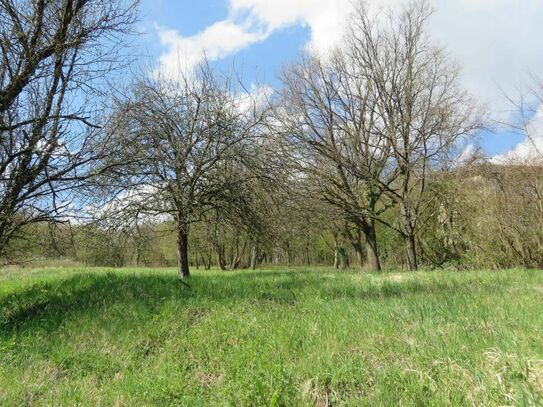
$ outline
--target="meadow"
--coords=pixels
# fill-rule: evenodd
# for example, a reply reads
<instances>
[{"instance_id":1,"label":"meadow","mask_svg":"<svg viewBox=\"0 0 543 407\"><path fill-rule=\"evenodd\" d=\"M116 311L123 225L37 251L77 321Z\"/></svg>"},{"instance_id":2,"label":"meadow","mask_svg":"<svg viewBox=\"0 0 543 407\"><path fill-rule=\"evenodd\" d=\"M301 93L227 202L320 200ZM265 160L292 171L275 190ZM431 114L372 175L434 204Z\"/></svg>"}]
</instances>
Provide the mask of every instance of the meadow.
<instances>
[{"instance_id":1,"label":"meadow","mask_svg":"<svg viewBox=\"0 0 543 407\"><path fill-rule=\"evenodd\" d=\"M75 268L17 269L0 271L0 406L417 406L466 406L543 405L543 272L534 270L521 270L466 272L440 271L404 273L339 272L329 268L274 268L264 270L225 272L196 270L187 287L178 281L174 269L129 269Z\"/></svg>"}]
</instances>

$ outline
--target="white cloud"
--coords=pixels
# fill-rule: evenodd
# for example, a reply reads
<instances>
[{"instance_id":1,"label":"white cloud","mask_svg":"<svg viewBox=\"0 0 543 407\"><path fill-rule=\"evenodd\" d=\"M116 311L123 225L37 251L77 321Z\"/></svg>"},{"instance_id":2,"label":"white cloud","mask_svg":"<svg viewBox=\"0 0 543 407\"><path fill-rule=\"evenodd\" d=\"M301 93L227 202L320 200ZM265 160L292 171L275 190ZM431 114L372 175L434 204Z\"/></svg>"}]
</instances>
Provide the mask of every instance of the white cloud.
<instances>
[{"instance_id":1,"label":"white cloud","mask_svg":"<svg viewBox=\"0 0 543 407\"><path fill-rule=\"evenodd\" d=\"M453 167L460 167L471 162L477 155L478 151L477 147L472 143L468 143L468 144L464 146L460 153L457 157L454 157L452 161Z\"/></svg>"},{"instance_id":2,"label":"white cloud","mask_svg":"<svg viewBox=\"0 0 543 407\"><path fill-rule=\"evenodd\" d=\"M448 48L449 52L463 65L462 80L468 90L488 106L490 112L495 120L506 121L510 118L512 107L504 95L515 96L517 87L521 87L528 77L527 72L543 74L543 52L541 52L541 39L543 35L543 0L436 0L434 4L436 9L431 28L434 38ZM502 161L533 159L539 157L538 150L543 153L543 124L539 124L539 132L532 128L530 136L508 152L495 156L492 160L497 163Z\"/></svg>"},{"instance_id":3,"label":"white cloud","mask_svg":"<svg viewBox=\"0 0 543 407\"><path fill-rule=\"evenodd\" d=\"M537 161L539 162L543 160L543 106L540 106L535 115L526 126L524 131L526 135L525 139L511 150L503 154L493 157L492 161L496 163L520 162L533 161Z\"/></svg>"},{"instance_id":4,"label":"white cloud","mask_svg":"<svg viewBox=\"0 0 543 407\"><path fill-rule=\"evenodd\" d=\"M274 91L270 86L266 85L260 85L252 84L251 88L237 94L237 105L241 112L252 113L252 109L260 109L264 107Z\"/></svg>"},{"instance_id":5,"label":"white cloud","mask_svg":"<svg viewBox=\"0 0 543 407\"><path fill-rule=\"evenodd\" d=\"M525 77L527 71L538 69L543 66L543 55L541 51L541 39L543 35L543 0L435 0L433 3L436 11L431 24L431 33L436 40L446 46L451 55L463 65L463 81L468 90L485 102L493 113L503 119L510 108L502 92L510 94Z\"/></svg>"},{"instance_id":6,"label":"white cloud","mask_svg":"<svg viewBox=\"0 0 543 407\"><path fill-rule=\"evenodd\" d=\"M463 79L467 88L496 111L503 111L506 107L500 88L507 92L521 79L526 71L543 66L543 54L540 50L540 42L543 35L543 0L432 0L436 12L431 23L431 33L436 40L447 47L450 52L463 66ZM159 29L160 42L167 47L167 52L160 57L161 70L171 74L181 67L194 65L204 54L211 60L221 59L266 38L274 32L289 26L300 25L308 27L311 34L309 45L319 50L325 50L340 40L355 0L227 0L229 5L229 14L226 19L212 24L196 35L184 37L174 30ZM369 0L371 5L398 8L409 0Z\"/></svg>"},{"instance_id":7,"label":"white cloud","mask_svg":"<svg viewBox=\"0 0 543 407\"><path fill-rule=\"evenodd\" d=\"M179 71L184 71L192 67L205 56L211 61L221 59L234 54L242 49L267 38L274 32L283 28L299 24L310 28L311 36L310 45L320 50L327 49L336 43L341 37L345 21L351 10L351 0L272 0L230 0L229 16L225 20L219 21L207 27L195 35L184 37L174 30L157 27L160 43L167 48L166 52L159 57L159 68L160 72L170 77L175 77Z\"/></svg>"},{"instance_id":8,"label":"white cloud","mask_svg":"<svg viewBox=\"0 0 543 407\"><path fill-rule=\"evenodd\" d=\"M543 35L543 0L432 0L432 4L436 10L430 25L431 36L440 44L445 46L449 52L463 67L462 80L467 89L487 106L496 119L505 120L510 108L503 93L512 94L515 88L526 76L526 72L543 68L543 57L540 44ZM340 40L355 0L223 0L228 2L229 14L226 19L212 24L196 35L184 37L174 30L159 29L160 42L168 48L159 60L159 70L168 75L175 75L181 69L190 68L205 55L211 60L221 59L234 54L240 50L265 39L275 32L290 26L300 25L309 28L310 38L306 45L319 51L325 51ZM371 6L398 8L409 0L368 0Z\"/></svg>"},{"instance_id":9,"label":"white cloud","mask_svg":"<svg viewBox=\"0 0 543 407\"><path fill-rule=\"evenodd\" d=\"M167 47L167 52L159 56L159 70L166 76L175 78L181 71L185 72L205 57L212 61L227 57L252 44L266 38L269 34L260 30L255 31L244 25L238 25L231 21L225 20L213 24L194 36L182 37L177 31L158 28L160 43Z\"/></svg>"},{"instance_id":10,"label":"white cloud","mask_svg":"<svg viewBox=\"0 0 543 407\"><path fill-rule=\"evenodd\" d=\"M230 10L232 15L248 15L250 19L268 28L270 32L297 24L309 27L311 34L310 45L320 50L324 50L337 43L340 39L353 4L351 0L234 0L230 0Z\"/></svg>"}]
</instances>

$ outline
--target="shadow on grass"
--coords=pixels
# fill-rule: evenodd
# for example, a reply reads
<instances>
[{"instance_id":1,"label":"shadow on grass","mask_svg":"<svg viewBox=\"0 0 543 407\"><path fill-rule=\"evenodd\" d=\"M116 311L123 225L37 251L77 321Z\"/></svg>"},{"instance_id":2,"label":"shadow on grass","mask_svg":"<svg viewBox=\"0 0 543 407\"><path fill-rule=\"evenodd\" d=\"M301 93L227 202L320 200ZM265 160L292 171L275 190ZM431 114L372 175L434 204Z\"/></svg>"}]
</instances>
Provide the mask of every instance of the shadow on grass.
<instances>
[{"instance_id":1,"label":"shadow on grass","mask_svg":"<svg viewBox=\"0 0 543 407\"><path fill-rule=\"evenodd\" d=\"M263 306L273 303L286 306L294 305L304 297L318 297L332 301L341 299L358 300L367 300L408 295L482 291L499 290L499 284L475 284L468 278L464 281L455 280L390 282L354 284L340 276L333 279L323 278L321 273L293 271L281 272L266 272L204 275L199 274L190 280L190 289L181 284L174 275L132 274L109 273L97 274L77 274L70 278L49 283L39 283L0 298L0 337L34 327L53 332L67 319L79 315L102 312L112 305L135 304L146 311L141 313L152 317L168 300L182 304L190 301L192 305L208 306L213 303L226 303L230 301L249 300Z\"/></svg>"}]
</instances>

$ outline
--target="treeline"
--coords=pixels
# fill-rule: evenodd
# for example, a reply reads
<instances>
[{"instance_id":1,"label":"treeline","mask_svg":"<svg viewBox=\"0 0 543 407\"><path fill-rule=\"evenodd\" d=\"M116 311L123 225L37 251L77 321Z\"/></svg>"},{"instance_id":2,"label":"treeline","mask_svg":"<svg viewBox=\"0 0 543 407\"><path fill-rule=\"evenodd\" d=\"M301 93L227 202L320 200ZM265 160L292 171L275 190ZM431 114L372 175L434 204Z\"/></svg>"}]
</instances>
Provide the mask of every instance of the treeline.
<instances>
[{"instance_id":1,"label":"treeline","mask_svg":"<svg viewBox=\"0 0 543 407\"><path fill-rule=\"evenodd\" d=\"M7 56L29 71L25 80L5 70L0 97L1 133L0 255L7 262L36 257L73 259L89 265L113 266L134 265L178 266L180 278L190 277L190 267L231 269L254 268L263 264L322 264L376 271L384 268L414 270L423 267L542 267L542 256L540 160L499 165L478 156L461 154L465 143L488 124L484 112L460 84L458 66L444 50L434 45L426 30L432 11L426 1L411 2L397 13L371 14L363 2L355 9L341 45L326 55L307 52L281 72L281 88L271 92L266 86L248 92L235 73L220 72L208 60L172 78L155 71L135 76L127 85L105 88L114 61L122 41L134 21L133 2L112 3L93 0L76 6L45 4L27 10L12 2L7 21L27 21L15 39L27 47L42 45L50 52L22 52L16 47ZM42 31L34 25L48 23L58 35L36 43L26 43ZM521 129L530 137L529 121L521 123ZM43 14L68 17L43 21ZM116 42L96 40L102 36L120 39ZM13 30L5 29L4 38L14 37Z\"/></svg>"},{"instance_id":2,"label":"treeline","mask_svg":"<svg viewBox=\"0 0 543 407\"><path fill-rule=\"evenodd\" d=\"M479 269L484 268L497 269L514 267L543 268L543 229L539 226L543 218L543 165L508 165L477 162L459 169L434 175L428 190L428 205L424 211L422 225L417 237L421 267L427 268ZM192 267L202 269L214 268L239 269L274 264L307 265L325 265L343 268L359 266L357 254L352 245L350 233L339 224L322 215L326 209L316 200L304 211L291 211L268 218L270 234L252 236L229 226L212 223L201 223L191 229L189 262ZM83 225L72 225L57 223L34 225L24 233L24 239L13 240L11 249L19 260L69 259L91 266L165 266L172 267L177 265L175 227L170 221L156 224L142 224L133 229L116 231L93 224ZM377 232L381 258L385 269L395 270L408 268L403 239L385 225L377 225ZM390 208L383 216L392 222L398 215L398 208Z\"/></svg>"}]
</instances>

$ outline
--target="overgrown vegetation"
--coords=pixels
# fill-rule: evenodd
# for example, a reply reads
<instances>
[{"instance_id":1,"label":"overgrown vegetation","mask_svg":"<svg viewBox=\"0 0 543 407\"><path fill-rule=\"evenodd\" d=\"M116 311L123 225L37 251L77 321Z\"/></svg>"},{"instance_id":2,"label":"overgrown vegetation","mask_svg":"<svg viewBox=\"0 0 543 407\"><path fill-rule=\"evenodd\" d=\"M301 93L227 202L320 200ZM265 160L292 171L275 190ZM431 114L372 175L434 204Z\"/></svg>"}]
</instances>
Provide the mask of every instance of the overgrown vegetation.
<instances>
[{"instance_id":1,"label":"overgrown vegetation","mask_svg":"<svg viewBox=\"0 0 543 407\"><path fill-rule=\"evenodd\" d=\"M421 214L421 226L417 234L420 264L426 269L445 267L460 269L495 269L516 267L543 268L542 232L538 225L543 217L543 195L540 166L483 164L457 169L434 176L429 183L427 204ZM269 217L261 220L262 227L257 234L225 221L201 222L191 228L189 262L194 268L205 269L221 266L226 269L265 267L270 264L311 265L336 265L338 269L356 266L356 254L349 239L342 232L344 223L330 214L317 198L302 201L303 209L291 201L291 210L268 210ZM27 229L26 238L12 242L14 252L24 253L24 258L40 261L53 261L60 258L73 260L90 266L173 266L177 263L175 230L167 221L155 224L144 224L135 229L107 229L94 225L44 224ZM392 229L378 224L376 228L382 264L389 270L406 268L405 246L401 236ZM392 207L381 214L386 221L393 222L397 217L398 208Z\"/></svg>"},{"instance_id":2,"label":"overgrown vegetation","mask_svg":"<svg viewBox=\"0 0 543 407\"><path fill-rule=\"evenodd\" d=\"M195 272L188 288L176 281L175 270L129 269L63 269L3 271L0 277L0 405L16 405L117 405L121 406L218 405L322 406L327 405L452 405L456 406L541 405L543 401L543 318L540 312L543 276L539 271L517 270L493 272L436 272L365 274L335 271L329 268L272 269L241 272Z\"/></svg>"}]
</instances>

